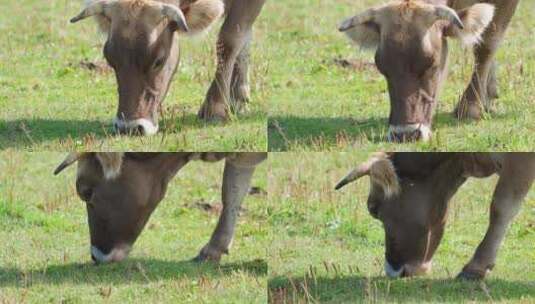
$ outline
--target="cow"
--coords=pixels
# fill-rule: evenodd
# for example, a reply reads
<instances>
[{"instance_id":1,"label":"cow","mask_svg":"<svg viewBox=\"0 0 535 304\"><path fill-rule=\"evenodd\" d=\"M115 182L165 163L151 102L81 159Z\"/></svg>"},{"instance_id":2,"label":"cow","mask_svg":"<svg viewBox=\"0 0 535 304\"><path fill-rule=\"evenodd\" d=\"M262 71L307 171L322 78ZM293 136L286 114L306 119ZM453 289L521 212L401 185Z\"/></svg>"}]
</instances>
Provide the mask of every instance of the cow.
<instances>
[{"instance_id":1,"label":"cow","mask_svg":"<svg viewBox=\"0 0 535 304\"><path fill-rule=\"evenodd\" d=\"M265 0L187 0L87 0L85 9L70 20L72 24L93 15L100 28L107 36L103 49L104 58L114 70L118 86L119 104L113 124L116 131L122 134L151 135L157 133L159 113L171 82L179 63L179 36L191 36L204 31L222 15L226 15L217 42L217 67L214 78L198 115L199 118L208 121L224 121L228 119L231 111L240 112L245 106L249 99L248 67L249 47L252 35L252 25L262 9Z\"/></svg>"},{"instance_id":2,"label":"cow","mask_svg":"<svg viewBox=\"0 0 535 304\"><path fill-rule=\"evenodd\" d=\"M430 271L433 256L443 236L450 200L464 182L470 177L484 178L494 174L500 175L494 191L490 211L490 219L486 234L470 261L464 267L457 278L476 280L482 279L494 268L497 252L503 240L509 225L517 213L535 178L535 153L396 153L390 154L378 153L352 171L335 186L336 190L363 176L369 176L371 184L367 204L370 215L382 222L385 234L385 273L392 278L424 274Z\"/></svg>"},{"instance_id":3,"label":"cow","mask_svg":"<svg viewBox=\"0 0 535 304\"><path fill-rule=\"evenodd\" d=\"M92 260L97 263L117 262L126 258L152 213L165 195L168 184L181 168L191 161L198 160L213 162L225 159L222 188L222 202L223 206L219 220L210 240L193 260L199 262L210 261L219 262L223 254L228 254L232 240L240 206L249 189L251 178L257 165L267 158L267 153L252 153L70 153L53 173L57 174L74 162L78 162L76 189L78 195L86 204L90 236L90 251Z\"/></svg>"},{"instance_id":4,"label":"cow","mask_svg":"<svg viewBox=\"0 0 535 304\"><path fill-rule=\"evenodd\" d=\"M341 22L339 29L352 41L362 47L375 51L375 64L379 71L386 78L390 100L390 107L388 140L397 142L418 140L427 141L432 137L432 123L439 92L447 73L446 68L448 60L448 37L459 39L466 46L474 46L475 66L472 78L454 111L455 116L460 119L466 118L481 119L483 111L493 112L493 100L498 97L497 89L495 55L520 0L396 0L382 6L374 7Z\"/></svg>"}]
</instances>

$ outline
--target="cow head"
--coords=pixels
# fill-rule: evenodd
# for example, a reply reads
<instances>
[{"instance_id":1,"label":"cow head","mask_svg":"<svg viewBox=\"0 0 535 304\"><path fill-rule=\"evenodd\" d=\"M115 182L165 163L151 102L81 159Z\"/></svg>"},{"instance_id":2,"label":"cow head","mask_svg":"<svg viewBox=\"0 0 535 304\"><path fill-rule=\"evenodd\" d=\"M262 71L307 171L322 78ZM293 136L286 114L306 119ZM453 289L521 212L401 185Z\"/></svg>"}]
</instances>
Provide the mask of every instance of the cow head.
<instances>
[{"instance_id":1,"label":"cow head","mask_svg":"<svg viewBox=\"0 0 535 304\"><path fill-rule=\"evenodd\" d=\"M387 80L390 99L389 132L388 139L394 141L417 140L428 140L431 135L432 120L438 92L442 82L445 78L448 51L446 37L460 38L467 46L478 42L482 34L493 18L494 6L487 4L477 4L457 12L444 5L435 5L423 0L404 0L392 2L383 6L373 8L343 21L339 27L351 40L362 47L375 50L375 62L378 69Z\"/></svg>"},{"instance_id":2,"label":"cow head","mask_svg":"<svg viewBox=\"0 0 535 304\"><path fill-rule=\"evenodd\" d=\"M406 153L399 153L394 156L382 154L376 155L367 162L354 170L335 187L338 189L362 176L370 176L371 187L367 203L369 213L383 224L385 235L385 272L390 277L409 276L427 273L430 269L433 255L441 240L445 226L448 202L461 184L466 180L462 163L458 162L457 155L445 153L416 154Z\"/></svg>"},{"instance_id":3,"label":"cow head","mask_svg":"<svg viewBox=\"0 0 535 304\"><path fill-rule=\"evenodd\" d=\"M56 169L55 175L72 163L78 161L78 169L76 181L76 188L78 195L85 203L87 210L91 244L90 248L92 259L96 262L107 262L120 261L125 258L157 205L161 201L165 194L168 182L189 159L188 153L173 153L170 157L164 154L144 153L127 154L119 153L73 153Z\"/></svg>"},{"instance_id":4,"label":"cow head","mask_svg":"<svg viewBox=\"0 0 535 304\"><path fill-rule=\"evenodd\" d=\"M89 2L88 6L78 15L70 20L76 22L91 16L95 16L101 28L107 35L107 40L104 45L103 52L108 63L114 69L118 86L119 103L116 116L114 120L114 128L120 133L132 133L150 135L157 132L159 111L165 97L179 61L179 49L177 36L184 34L191 35L202 31L209 27L224 12L223 3L219 0L188 0L176 1L176 5L149 0L99 0Z\"/></svg>"}]
</instances>

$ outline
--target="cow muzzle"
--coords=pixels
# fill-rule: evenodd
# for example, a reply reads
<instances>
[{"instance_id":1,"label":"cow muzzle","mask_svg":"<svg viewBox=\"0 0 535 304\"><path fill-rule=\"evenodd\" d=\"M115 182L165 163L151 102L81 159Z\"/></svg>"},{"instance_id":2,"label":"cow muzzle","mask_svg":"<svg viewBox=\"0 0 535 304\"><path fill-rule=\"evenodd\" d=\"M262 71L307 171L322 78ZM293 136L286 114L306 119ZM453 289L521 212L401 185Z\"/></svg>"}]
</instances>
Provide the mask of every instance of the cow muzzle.
<instances>
[{"instance_id":1,"label":"cow muzzle","mask_svg":"<svg viewBox=\"0 0 535 304\"><path fill-rule=\"evenodd\" d=\"M113 123L115 131L119 134L136 135L153 135L157 133L158 129L158 125L154 124L151 120L143 118L132 120L126 120L118 118L115 118Z\"/></svg>"},{"instance_id":2,"label":"cow muzzle","mask_svg":"<svg viewBox=\"0 0 535 304\"><path fill-rule=\"evenodd\" d=\"M112 249L108 254L105 254L99 249L95 246L91 246L90 250L92 259L96 264L102 263L119 262L126 258L131 250L131 246L127 245L122 245Z\"/></svg>"},{"instance_id":3,"label":"cow muzzle","mask_svg":"<svg viewBox=\"0 0 535 304\"><path fill-rule=\"evenodd\" d=\"M388 141L393 142L407 142L416 141L420 140L425 142L431 140L432 132L430 126L423 124L407 124L405 125L390 125L388 135Z\"/></svg>"},{"instance_id":4,"label":"cow muzzle","mask_svg":"<svg viewBox=\"0 0 535 304\"><path fill-rule=\"evenodd\" d=\"M432 262L430 261L418 264L408 264L402 265L399 269L395 269L388 261L385 261L385 271L386 275L390 278L411 277L411 276L424 275L430 272L432 267Z\"/></svg>"}]
</instances>

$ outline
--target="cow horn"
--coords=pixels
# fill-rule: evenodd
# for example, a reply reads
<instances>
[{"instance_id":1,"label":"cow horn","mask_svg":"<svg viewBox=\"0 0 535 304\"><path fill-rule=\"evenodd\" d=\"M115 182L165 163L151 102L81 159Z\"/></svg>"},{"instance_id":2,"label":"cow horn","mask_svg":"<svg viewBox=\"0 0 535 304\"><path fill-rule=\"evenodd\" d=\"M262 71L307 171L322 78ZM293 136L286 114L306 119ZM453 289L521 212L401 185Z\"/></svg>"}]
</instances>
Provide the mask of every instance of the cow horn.
<instances>
[{"instance_id":1,"label":"cow horn","mask_svg":"<svg viewBox=\"0 0 535 304\"><path fill-rule=\"evenodd\" d=\"M160 10L162 16L169 18L169 20L174 21L177 25L178 27L181 31L188 32L189 30L187 23L186 24L186 19L181 9L173 5L165 4L160 4L160 3L155 5L156 8Z\"/></svg>"},{"instance_id":2,"label":"cow horn","mask_svg":"<svg viewBox=\"0 0 535 304\"><path fill-rule=\"evenodd\" d=\"M103 14L106 8L118 2L118 0L99 0L101 1L96 1L90 4L76 16L71 19L70 20L71 23L75 23L86 18L91 16Z\"/></svg>"},{"instance_id":3,"label":"cow horn","mask_svg":"<svg viewBox=\"0 0 535 304\"><path fill-rule=\"evenodd\" d=\"M442 5L437 5L435 8L435 14L437 18L437 20L446 20L451 22L457 26L461 29L464 29L464 25L460 18L456 12L456 11L449 7Z\"/></svg>"},{"instance_id":4,"label":"cow horn","mask_svg":"<svg viewBox=\"0 0 535 304\"><path fill-rule=\"evenodd\" d=\"M359 166L351 172L345 177L335 186L335 191L354 181L362 177L370 174L372 166L377 162L381 160L386 158L386 154L382 153L377 153L367 161Z\"/></svg>"},{"instance_id":5,"label":"cow horn","mask_svg":"<svg viewBox=\"0 0 535 304\"><path fill-rule=\"evenodd\" d=\"M372 21L375 17L377 10L376 8L371 8L358 15L352 17L344 20L340 25L338 28L340 32L343 32L348 30L360 24L366 23Z\"/></svg>"},{"instance_id":6,"label":"cow horn","mask_svg":"<svg viewBox=\"0 0 535 304\"><path fill-rule=\"evenodd\" d=\"M73 152L72 152L68 154L68 155L62 163L55 169L54 174L55 175L59 174L62 171L67 167L69 166L81 158L83 153Z\"/></svg>"},{"instance_id":7,"label":"cow horn","mask_svg":"<svg viewBox=\"0 0 535 304\"><path fill-rule=\"evenodd\" d=\"M400 186L396 172L392 162L385 153L377 153L365 163L362 164L352 171L335 186L336 191L337 190L349 183L354 181L363 176L369 175L371 182L382 189L386 198L390 198L400 193Z\"/></svg>"},{"instance_id":8,"label":"cow horn","mask_svg":"<svg viewBox=\"0 0 535 304\"><path fill-rule=\"evenodd\" d=\"M369 175L370 171L370 167L368 163L359 166L351 172L339 182L337 184L335 187L335 190L339 190L339 189L365 175Z\"/></svg>"}]
</instances>

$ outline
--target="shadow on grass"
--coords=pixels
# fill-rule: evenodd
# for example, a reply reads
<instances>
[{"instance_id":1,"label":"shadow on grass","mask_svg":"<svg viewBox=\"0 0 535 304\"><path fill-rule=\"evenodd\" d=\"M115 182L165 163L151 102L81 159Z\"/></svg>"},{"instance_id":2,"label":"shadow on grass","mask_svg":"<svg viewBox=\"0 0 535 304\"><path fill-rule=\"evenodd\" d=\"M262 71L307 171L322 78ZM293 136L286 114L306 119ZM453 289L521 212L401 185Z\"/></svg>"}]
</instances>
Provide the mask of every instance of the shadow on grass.
<instances>
[{"instance_id":1,"label":"shadow on grass","mask_svg":"<svg viewBox=\"0 0 535 304\"><path fill-rule=\"evenodd\" d=\"M127 284L131 282L146 282L184 278L216 277L225 276L235 272L246 272L254 276L267 276L267 263L263 260L256 260L239 263L220 264L206 263L201 264L190 261L167 261L151 259L138 259L132 258L120 263L101 265L96 265L92 263L75 263L59 265L50 265L41 269L23 270L0 267L0 287L28 287L32 285L58 285L66 283L73 284L101 283L112 284Z\"/></svg>"},{"instance_id":2,"label":"shadow on grass","mask_svg":"<svg viewBox=\"0 0 535 304\"><path fill-rule=\"evenodd\" d=\"M8 121L0 121L0 134L4 134L0 140L0 149L29 147L50 141L61 140L66 142L71 141L76 145L82 145L96 140L100 140L116 136L113 129L111 121L83 120L59 120L37 118L33 119L20 119ZM160 134L164 134L167 136L179 133L186 129L200 129L209 126L225 125L220 122L205 122L198 119L196 114L188 114L161 119L159 123L160 127ZM235 119L242 123L247 123L251 121L255 121L261 116L257 113L249 113Z\"/></svg>"},{"instance_id":3,"label":"shadow on grass","mask_svg":"<svg viewBox=\"0 0 535 304\"><path fill-rule=\"evenodd\" d=\"M342 145L354 142L368 142L377 143L386 142L388 126L388 119L385 117L373 117L365 119L357 119L349 117L331 117L327 118L321 117L277 116L270 116L268 126L269 151L284 151L295 144L309 146L318 145L335 146L341 142ZM435 114L433 128L434 130L454 127L465 124L476 124L479 122L466 120L458 120L450 112L444 112ZM489 119L505 119L510 117L510 115L504 114L498 114Z\"/></svg>"},{"instance_id":4,"label":"shadow on grass","mask_svg":"<svg viewBox=\"0 0 535 304\"><path fill-rule=\"evenodd\" d=\"M319 277L315 279L308 277L297 277L291 278L282 276L269 279L268 287L269 303L288 303L313 301L314 302L370 302L383 301L423 303L481 301L493 301L523 299L535 299L535 282L529 282L509 281L496 278L486 280L482 282L471 282L452 279L429 279L421 278L390 280L384 277L370 277L355 275L332 278Z\"/></svg>"}]
</instances>

